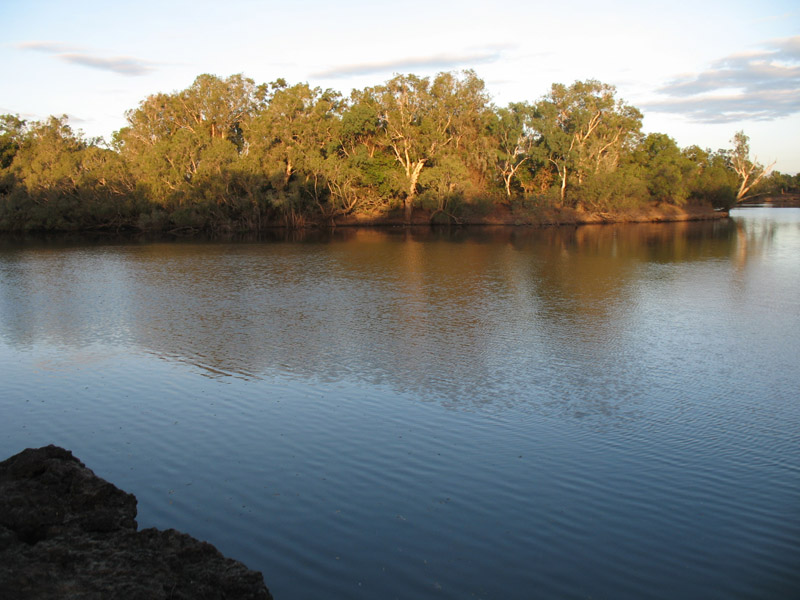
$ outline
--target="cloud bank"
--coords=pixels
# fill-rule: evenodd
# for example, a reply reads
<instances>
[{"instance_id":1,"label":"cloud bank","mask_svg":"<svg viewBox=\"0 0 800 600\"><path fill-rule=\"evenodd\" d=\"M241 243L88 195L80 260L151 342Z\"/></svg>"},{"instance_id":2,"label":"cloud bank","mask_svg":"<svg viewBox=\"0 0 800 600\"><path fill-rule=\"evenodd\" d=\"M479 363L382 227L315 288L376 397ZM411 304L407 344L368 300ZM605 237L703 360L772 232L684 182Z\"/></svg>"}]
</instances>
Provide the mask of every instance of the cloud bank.
<instances>
[{"instance_id":1,"label":"cloud bank","mask_svg":"<svg viewBox=\"0 0 800 600\"><path fill-rule=\"evenodd\" d=\"M767 42L764 48L753 52L728 56L712 63L708 70L695 74L685 75L677 78L656 91L664 98L641 104L650 111L682 114L697 122L706 123L723 123L745 120L769 121L800 112L800 36Z\"/></svg>"},{"instance_id":2,"label":"cloud bank","mask_svg":"<svg viewBox=\"0 0 800 600\"><path fill-rule=\"evenodd\" d=\"M415 69L433 69L450 70L458 67L489 63L501 59L503 46L484 48L473 52L436 54L425 57L407 57L385 62L367 62L341 66L313 73L311 77L330 78L342 78L351 76L408 71Z\"/></svg>"},{"instance_id":3,"label":"cloud bank","mask_svg":"<svg viewBox=\"0 0 800 600\"><path fill-rule=\"evenodd\" d=\"M31 41L17 44L18 49L47 53L69 63L96 69L108 71L127 76L139 76L144 75L155 70L154 63L133 57L121 56L104 57L82 52L80 48L58 42L42 41Z\"/></svg>"}]
</instances>

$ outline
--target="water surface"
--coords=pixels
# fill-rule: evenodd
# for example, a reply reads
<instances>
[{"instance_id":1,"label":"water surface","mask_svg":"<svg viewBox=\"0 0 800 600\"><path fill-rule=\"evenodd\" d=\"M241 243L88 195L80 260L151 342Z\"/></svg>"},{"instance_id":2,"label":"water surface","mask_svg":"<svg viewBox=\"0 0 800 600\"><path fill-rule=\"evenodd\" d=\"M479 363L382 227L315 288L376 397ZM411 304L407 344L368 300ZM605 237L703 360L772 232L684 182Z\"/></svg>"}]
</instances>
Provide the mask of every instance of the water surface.
<instances>
[{"instance_id":1,"label":"water surface","mask_svg":"<svg viewBox=\"0 0 800 600\"><path fill-rule=\"evenodd\" d=\"M717 222L545 229L411 230L350 230L239 241L2 240L0 249L0 455L50 443L66 446L97 472L139 498L139 526L174 527L206 540L261 572L276 598L787 598L800 586L800 209L749 209Z\"/></svg>"}]
</instances>

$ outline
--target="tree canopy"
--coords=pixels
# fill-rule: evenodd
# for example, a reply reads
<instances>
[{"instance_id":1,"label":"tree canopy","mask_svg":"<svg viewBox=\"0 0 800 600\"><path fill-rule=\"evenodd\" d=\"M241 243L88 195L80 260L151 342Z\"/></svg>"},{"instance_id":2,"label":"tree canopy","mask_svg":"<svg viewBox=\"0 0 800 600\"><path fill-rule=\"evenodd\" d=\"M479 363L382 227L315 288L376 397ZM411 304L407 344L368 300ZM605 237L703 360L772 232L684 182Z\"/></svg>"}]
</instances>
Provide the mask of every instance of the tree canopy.
<instances>
[{"instance_id":1,"label":"tree canopy","mask_svg":"<svg viewBox=\"0 0 800 600\"><path fill-rule=\"evenodd\" d=\"M28 123L13 115L0 115L0 229L76 229L98 227L157 229L255 229L276 224L295 226L355 215L396 215L408 223L417 209L434 219L459 220L460 214L484 214L496 208L525 212L547 208L578 211L611 211L653 202L680 205L693 201L725 208L761 189L795 189L798 182L750 160L747 135L736 133L733 150L682 149L665 133L642 134L642 113L618 97L615 87L593 80L555 85L539 100L514 102L502 107L494 106L482 80L472 71L438 73L434 78L402 73L379 85L353 91L349 97L302 83L291 85L282 79L260 85L240 74L223 77L203 73L185 90L150 95L126 113L127 125L115 133L109 144L72 130L64 116Z\"/></svg>"}]
</instances>

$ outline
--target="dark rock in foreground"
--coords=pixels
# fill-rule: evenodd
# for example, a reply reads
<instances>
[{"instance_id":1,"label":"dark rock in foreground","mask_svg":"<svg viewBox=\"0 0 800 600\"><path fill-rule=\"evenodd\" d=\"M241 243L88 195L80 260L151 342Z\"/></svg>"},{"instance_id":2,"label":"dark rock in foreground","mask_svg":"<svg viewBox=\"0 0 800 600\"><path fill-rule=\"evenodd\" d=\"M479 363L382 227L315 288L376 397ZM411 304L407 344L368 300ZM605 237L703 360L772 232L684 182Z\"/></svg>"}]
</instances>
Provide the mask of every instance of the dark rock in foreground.
<instances>
[{"instance_id":1,"label":"dark rock in foreground","mask_svg":"<svg viewBox=\"0 0 800 600\"><path fill-rule=\"evenodd\" d=\"M53 446L28 449L0 463L0 598L11 600L71 598L90 599L111 598L152 600L157 599L271 599L260 573L247 569L243 564L225 557L211 545L174 530L163 531L152 529L136 531L136 498L97 476L67 450Z\"/></svg>"}]
</instances>

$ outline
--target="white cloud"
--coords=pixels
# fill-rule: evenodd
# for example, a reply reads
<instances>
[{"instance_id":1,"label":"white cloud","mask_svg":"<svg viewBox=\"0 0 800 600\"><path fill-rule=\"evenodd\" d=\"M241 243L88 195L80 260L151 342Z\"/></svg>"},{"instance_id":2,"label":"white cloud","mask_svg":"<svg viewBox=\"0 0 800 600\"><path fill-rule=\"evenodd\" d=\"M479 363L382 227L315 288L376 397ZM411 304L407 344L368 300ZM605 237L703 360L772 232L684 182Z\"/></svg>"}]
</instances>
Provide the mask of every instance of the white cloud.
<instances>
[{"instance_id":1,"label":"white cloud","mask_svg":"<svg viewBox=\"0 0 800 600\"><path fill-rule=\"evenodd\" d=\"M79 49L78 47L65 44L59 42L47 41L29 41L27 42L21 42L15 45L18 49L37 51L52 54L57 53L74 51Z\"/></svg>"},{"instance_id":2,"label":"white cloud","mask_svg":"<svg viewBox=\"0 0 800 600\"><path fill-rule=\"evenodd\" d=\"M154 70L153 63L130 57L121 56L105 58L84 54L70 53L58 54L59 58L67 62L92 68L111 71L122 75L137 76L146 74Z\"/></svg>"},{"instance_id":3,"label":"white cloud","mask_svg":"<svg viewBox=\"0 0 800 600\"><path fill-rule=\"evenodd\" d=\"M653 111L682 114L697 122L708 123L719 123L746 120L773 120L800 112L800 36L766 42L763 48L751 52L730 55L712 63L708 69L700 73L680 76L657 90L662 98L642 103L643 107Z\"/></svg>"},{"instance_id":4,"label":"white cloud","mask_svg":"<svg viewBox=\"0 0 800 600\"><path fill-rule=\"evenodd\" d=\"M103 57L84 52L78 52L81 48L58 42L48 41L29 41L16 44L18 49L41 52L53 55L63 61L91 68L109 71L126 76L138 76L147 74L155 70L155 63L134 57L122 56Z\"/></svg>"},{"instance_id":5,"label":"white cloud","mask_svg":"<svg viewBox=\"0 0 800 600\"><path fill-rule=\"evenodd\" d=\"M378 73L400 72L415 69L435 69L448 70L463 66L470 67L479 64L491 63L500 59L502 55L502 47L494 46L472 52L435 54L421 57L408 57L380 62L365 62L335 67L314 73L311 77L330 78L340 78Z\"/></svg>"}]
</instances>

